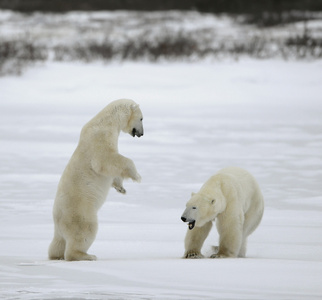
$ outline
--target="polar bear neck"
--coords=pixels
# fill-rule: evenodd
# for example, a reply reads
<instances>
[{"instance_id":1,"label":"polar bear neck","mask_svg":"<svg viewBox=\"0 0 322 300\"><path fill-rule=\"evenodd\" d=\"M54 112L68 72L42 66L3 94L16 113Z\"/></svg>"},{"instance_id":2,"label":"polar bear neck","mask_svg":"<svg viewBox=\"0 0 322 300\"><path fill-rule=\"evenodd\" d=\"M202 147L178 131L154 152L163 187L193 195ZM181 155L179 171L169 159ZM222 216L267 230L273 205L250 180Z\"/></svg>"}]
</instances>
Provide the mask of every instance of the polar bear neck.
<instances>
[{"instance_id":1,"label":"polar bear neck","mask_svg":"<svg viewBox=\"0 0 322 300\"><path fill-rule=\"evenodd\" d=\"M105 151L110 150L114 151L118 151L118 140L121 130L117 126L113 125L114 123L111 119L109 122L105 121L101 121L97 124L94 125L90 122L83 127L81 134L82 138L80 138L79 143L83 142L87 148L90 145L96 145L97 148L99 144L100 145L105 147Z\"/></svg>"},{"instance_id":2,"label":"polar bear neck","mask_svg":"<svg viewBox=\"0 0 322 300\"><path fill-rule=\"evenodd\" d=\"M89 123L91 123L91 126L97 126L102 128L103 129L107 129L107 128L117 132L117 136L119 135L120 131L124 129L127 125L131 115L131 113L129 105L115 105L111 105L115 103L111 103L111 104L107 106L92 119Z\"/></svg>"},{"instance_id":3,"label":"polar bear neck","mask_svg":"<svg viewBox=\"0 0 322 300\"><path fill-rule=\"evenodd\" d=\"M126 127L131 114L130 109L125 105L108 105L100 112L87 123L83 128L81 134L84 137L79 141L86 141L87 144L90 141L96 140L95 144L103 145L113 151L118 151L118 139L121 131Z\"/></svg>"}]
</instances>

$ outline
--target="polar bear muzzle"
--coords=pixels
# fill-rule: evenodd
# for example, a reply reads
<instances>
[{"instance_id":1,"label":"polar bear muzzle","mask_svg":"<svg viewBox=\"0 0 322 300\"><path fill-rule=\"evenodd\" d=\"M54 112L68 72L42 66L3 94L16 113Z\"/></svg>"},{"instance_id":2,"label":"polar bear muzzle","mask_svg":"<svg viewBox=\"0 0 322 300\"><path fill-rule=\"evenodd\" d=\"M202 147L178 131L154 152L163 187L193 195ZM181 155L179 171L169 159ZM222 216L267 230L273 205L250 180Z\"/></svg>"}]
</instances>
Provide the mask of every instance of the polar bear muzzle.
<instances>
[{"instance_id":1,"label":"polar bear muzzle","mask_svg":"<svg viewBox=\"0 0 322 300\"><path fill-rule=\"evenodd\" d=\"M143 131L141 132L135 128L133 128L132 131L132 136L135 137L135 136L139 137L143 136Z\"/></svg>"}]
</instances>

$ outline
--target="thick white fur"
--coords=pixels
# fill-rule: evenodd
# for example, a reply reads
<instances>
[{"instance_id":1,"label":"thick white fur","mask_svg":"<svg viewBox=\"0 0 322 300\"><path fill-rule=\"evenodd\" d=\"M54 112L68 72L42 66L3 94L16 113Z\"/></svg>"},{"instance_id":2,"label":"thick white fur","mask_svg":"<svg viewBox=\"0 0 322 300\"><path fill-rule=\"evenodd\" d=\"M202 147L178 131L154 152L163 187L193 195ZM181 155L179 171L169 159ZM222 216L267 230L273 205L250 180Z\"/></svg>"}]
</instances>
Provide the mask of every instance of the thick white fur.
<instances>
[{"instance_id":1,"label":"thick white fur","mask_svg":"<svg viewBox=\"0 0 322 300\"><path fill-rule=\"evenodd\" d=\"M60 179L53 209L53 216L55 228L53 240L49 248L49 259L79 260L95 260L96 256L87 254L87 251L93 242L97 232L97 212L104 202L111 186L115 187L120 193L125 193L122 183L124 179L130 178L138 183L141 179L132 160L123 156L118 153L118 139L120 131L139 136L143 135L142 114L140 108L134 101L123 99L112 102L108 105L84 126L81 132L78 145L66 167Z\"/></svg>"},{"instance_id":2,"label":"thick white fur","mask_svg":"<svg viewBox=\"0 0 322 300\"><path fill-rule=\"evenodd\" d=\"M264 204L263 197L258 184L252 175L245 170L235 167L229 167L221 170L213 176L203 185L198 193L192 195L191 199L187 202L186 209L182 216L182 221L191 222L195 221L195 227L191 230L188 229L185 239L185 258L202 258L201 250L202 246L212 227L212 221L216 220L216 224L219 235L219 247L215 247L217 251L210 257L214 258L235 257L245 257L246 251L247 238L257 227L262 219L264 208Z\"/></svg>"}]
</instances>

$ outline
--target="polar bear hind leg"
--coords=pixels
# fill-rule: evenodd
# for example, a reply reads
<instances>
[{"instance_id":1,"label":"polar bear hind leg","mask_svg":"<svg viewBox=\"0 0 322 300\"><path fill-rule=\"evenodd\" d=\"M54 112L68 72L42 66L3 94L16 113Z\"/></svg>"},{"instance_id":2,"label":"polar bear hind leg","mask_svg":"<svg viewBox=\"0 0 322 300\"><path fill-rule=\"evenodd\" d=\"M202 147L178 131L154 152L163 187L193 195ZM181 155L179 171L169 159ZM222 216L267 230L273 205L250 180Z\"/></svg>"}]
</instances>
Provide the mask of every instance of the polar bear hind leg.
<instances>
[{"instance_id":1,"label":"polar bear hind leg","mask_svg":"<svg viewBox=\"0 0 322 300\"><path fill-rule=\"evenodd\" d=\"M60 260L64 259L64 255L66 243L64 239L59 235L57 233L55 229L55 234L53 240L50 245L49 250L49 259L54 260Z\"/></svg>"},{"instance_id":2,"label":"polar bear hind leg","mask_svg":"<svg viewBox=\"0 0 322 300\"><path fill-rule=\"evenodd\" d=\"M247 245L247 239L250 234L253 233L260 223L263 215L262 197L260 194L257 202L259 206L256 206L250 211L245 215L245 219L243 229L243 239L241 247L239 252L238 257L245 257L246 253ZM255 212L257 210L260 212Z\"/></svg>"},{"instance_id":3,"label":"polar bear hind leg","mask_svg":"<svg viewBox=\"0 0 322 300\"><path fill-rule=\"evenodd\" d=\"M90 247L94 241L96 236L98 226L96 221L89 221L83 220L80 222L76 222L70 223L66 225L64 230L66 239L66 246L64 256L65 260L69 261L88 260L96 260L96 256L94 255L87 254L87 251Z\"/></svg>"},{"instance_id":4,"label":"polar bear hind leg","mask_svg":"<svg viewBox=\"0 0 322 300\"><path fill-rule=\"evenodd\" d=\"M244 237L243 241L238 254L238 257L243 258L246 256L247 242L247 237Z\"/></svg>"},{"instance_id":5,"label":"polar bear hind leg","mask_svg":"<svg viewBox=\"0 0 322 300\"><path fill-rule=\"evenodd\" d=\"M247 239L250 234L257 228L261 220L261 217L255 218L256 219L251 219L249 220L246 215L243 233L243 238L241 246L239 252L238 257L244 258L246 256L247 244Z\"/></svg>"}]
</instances>

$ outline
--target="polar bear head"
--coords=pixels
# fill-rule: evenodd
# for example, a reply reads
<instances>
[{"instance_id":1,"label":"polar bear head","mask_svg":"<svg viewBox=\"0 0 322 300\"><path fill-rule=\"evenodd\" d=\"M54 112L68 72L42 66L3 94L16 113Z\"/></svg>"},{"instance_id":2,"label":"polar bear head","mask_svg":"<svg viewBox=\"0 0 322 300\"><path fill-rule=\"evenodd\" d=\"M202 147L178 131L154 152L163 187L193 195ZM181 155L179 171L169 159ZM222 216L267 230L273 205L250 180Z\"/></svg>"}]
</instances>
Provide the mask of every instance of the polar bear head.
<instances>
[{"instance_id":1,"label":"polar bear head","mask_svg":"<svg viewBox=\"0 0 322 300\"><path fill-rule=\"evenodd\" d=\"M226 202L223 194L220 192L216 193L216 197L210 197L207 195L200 193L192 193L191 199L186 203L186 208L181 217L181 220L188 223L189 229L192 230L195 226L200 227L204 226L208 222L214 220L218 214L223 212L226 207Z\"/></svg>"},{"instance_id":2,"label":"polar bear head","mask_svg":"<svg viewBox=\"0 0 322 300\"><path fill-rule=\"evenodd\" d=\"M130 105L130 109L131 113L128 121L126 127L122 129L123 132L131 134L134 138L135 136L139 137L143 136L144 132L143 125L143 117L142 113L138 104L134 103Z\"/></svg>"}]
</instances>

